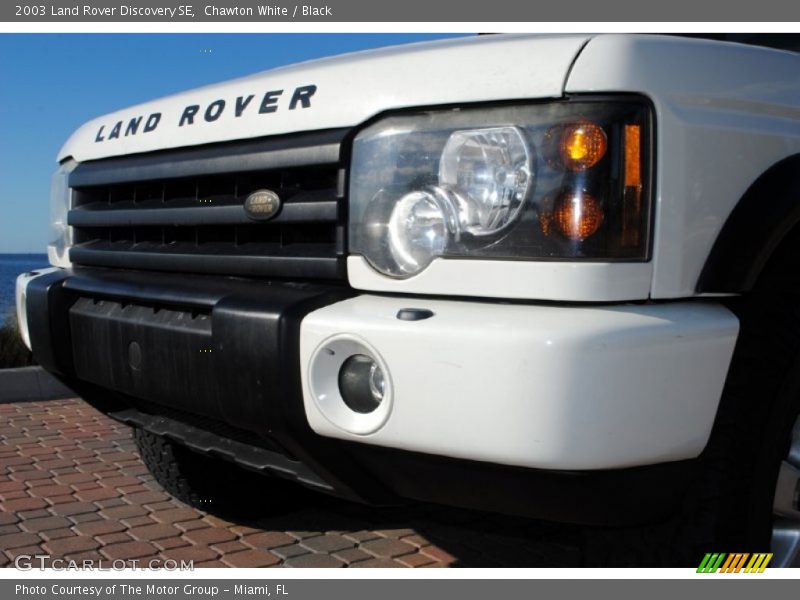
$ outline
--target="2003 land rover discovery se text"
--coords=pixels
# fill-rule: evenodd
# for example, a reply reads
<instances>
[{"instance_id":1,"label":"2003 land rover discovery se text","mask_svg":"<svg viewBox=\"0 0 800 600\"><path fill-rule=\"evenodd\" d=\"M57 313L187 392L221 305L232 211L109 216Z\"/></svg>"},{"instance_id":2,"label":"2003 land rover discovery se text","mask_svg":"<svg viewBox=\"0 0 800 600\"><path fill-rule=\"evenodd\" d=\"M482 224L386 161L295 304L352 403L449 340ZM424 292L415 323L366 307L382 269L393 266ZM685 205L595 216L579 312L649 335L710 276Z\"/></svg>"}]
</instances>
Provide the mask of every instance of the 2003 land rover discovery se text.
<instances>
[{"instance_id":1,"label":"2003 land rover discovery se text","mask_svg":"<svg viewBox=\"0 0 800 600\"><path fill-rule=\"evenodd\" d=\"M800 544L800 425L800 55L789 49L685 37L638 35L498 35L406 46L319 60L189 91L103 116L79 128L61 150L52 188L51 268L18 277L18 319L37 361L102 411L133 426L144 460L163 487L182 499L211 507L268 511L271 500L296 483L363 503L432 502L580 524L586 531L585 564L697 564L703 552L773 551L773 566L792 562Z\"/></svg>"}]
</instances>

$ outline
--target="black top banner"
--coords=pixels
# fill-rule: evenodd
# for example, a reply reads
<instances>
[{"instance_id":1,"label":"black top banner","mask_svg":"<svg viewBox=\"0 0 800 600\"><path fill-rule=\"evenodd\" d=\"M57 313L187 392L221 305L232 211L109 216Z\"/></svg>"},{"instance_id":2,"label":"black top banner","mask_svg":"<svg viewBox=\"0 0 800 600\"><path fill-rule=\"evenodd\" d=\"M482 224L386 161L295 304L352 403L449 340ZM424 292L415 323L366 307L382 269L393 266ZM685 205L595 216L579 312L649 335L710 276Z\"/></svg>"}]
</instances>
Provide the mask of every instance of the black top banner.
<instances>
[{"instance_id":1,"label":"black top banner","mask_svg":"<svg viewBox=\"0 0 800 600\"><path fill-rule=\"evenodd\" d=\"M670 0L666 2L643 2L639 0L573 0L567 2L504 0L458 0L434 2L427 0L404 0L400 2L377 2L373 0L330 0L323 2L298 3L270 0L206 0L198 3L191 0L135 0L119 2L104 0L50 0L41 3L25 2L0 5L0 20L14 22L292 22L604 22L800 22L800 3L792 0L727 0Z\"/></svg>"}]
</instances>

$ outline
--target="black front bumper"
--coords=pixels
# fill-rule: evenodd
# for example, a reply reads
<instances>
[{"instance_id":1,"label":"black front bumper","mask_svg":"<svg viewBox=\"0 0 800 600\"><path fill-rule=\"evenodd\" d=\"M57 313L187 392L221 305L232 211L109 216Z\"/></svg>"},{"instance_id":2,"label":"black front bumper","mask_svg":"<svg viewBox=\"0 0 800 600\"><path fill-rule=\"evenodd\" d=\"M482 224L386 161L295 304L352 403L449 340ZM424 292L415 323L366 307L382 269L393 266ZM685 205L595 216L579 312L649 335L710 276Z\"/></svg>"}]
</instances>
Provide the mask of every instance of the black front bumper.
<instances>
[{"instance_id":1,"label":"black front bumper","mask_svg":"<svg viewBox=\"0 0 800 600\"><path fill-rule=\"evenodd\" d=\"M343 286L282 283L113 270L79 269L56 272L33 280L27 288L27 302L32 346L37 360L98 408L113 417L170 437L197 450L229 459L253 469L266 470L345 497L372 502L385 502L388 496L377 484L356 492L347 482L367 480L335 443L315 435L304 418L299 363L299 327L303 316L316 309L353 295ZM334 467L328 470L316 457L321 456Z\"/></svg>"},{"instance_id":2,"label":"black front bumper","mask_svg":"<svg viewBox=\"0 0 800 600\"><path fill-rule=\"evenodd\" d=\"M395 504L406 498L578 523L629 524L660 518L674 509L694 473L692 461L609 471L569 472L541 471L445 458L325 438L313 433L305 417L300 377L299 346L301 321L309 312L354 295L346 286L274 282L116 270L84 269L59 271L33 279L28 286L26 311L35 358L107 415L181 442L197 451L231 460L245 467L282 476L329 493L372 504Z\"/></svg>"}]
</instances>

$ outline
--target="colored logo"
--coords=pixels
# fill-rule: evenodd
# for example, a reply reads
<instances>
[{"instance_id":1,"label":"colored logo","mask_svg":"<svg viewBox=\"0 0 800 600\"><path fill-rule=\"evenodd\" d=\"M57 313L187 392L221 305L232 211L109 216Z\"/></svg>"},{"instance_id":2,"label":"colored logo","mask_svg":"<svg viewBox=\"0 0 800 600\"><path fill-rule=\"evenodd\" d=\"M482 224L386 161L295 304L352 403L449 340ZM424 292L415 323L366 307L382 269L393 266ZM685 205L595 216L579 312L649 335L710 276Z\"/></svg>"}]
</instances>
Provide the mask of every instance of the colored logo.
<instances>
[{"instance_id":1,"label":"colored logo","mask_svg":"<svg viewBox=\"0 0 800 600\"><path fill-rule=\"evenodd\" d=\"M279 197L274 191L262 189L251 193L246 199L244 205L244 209L248 217L255 220L269 220L277 214L281 206L281 202Z\"/></svg>"},{"instance_id":2,"label":"colored logo","mask_svg":"<svg viewBox=\"0 0 800 600\"><path fill-rule=\"evenodd\" d=\"M772 559L774 553L734 553L730 554L722 553L706 553L696 572L699 573L763 573Z\"/></svg>"}]
</instances>

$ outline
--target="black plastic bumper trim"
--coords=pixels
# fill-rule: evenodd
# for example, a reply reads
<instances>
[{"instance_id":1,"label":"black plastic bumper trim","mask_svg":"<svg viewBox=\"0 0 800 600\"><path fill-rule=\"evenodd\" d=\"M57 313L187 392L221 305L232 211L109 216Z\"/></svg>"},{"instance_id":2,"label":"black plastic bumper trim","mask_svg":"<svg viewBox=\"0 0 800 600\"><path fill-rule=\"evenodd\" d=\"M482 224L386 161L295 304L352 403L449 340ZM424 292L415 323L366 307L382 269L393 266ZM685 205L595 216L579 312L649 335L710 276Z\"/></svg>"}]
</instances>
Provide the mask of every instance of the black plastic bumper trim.
<instances>
[{"instance_id":1,"label":"black plastic bumper trim","mask_svg":"<svg viewBox=\"0 0 800 600\"><path fill-rule=\"evenodd\" d=\"M95 297L134 301L150 304L211 308L223 298L232 294L268 293L275 283L267 281L255 281L239 278L184 274L179 278L167 273L153 273L141 271L123 271L116 269L79 268L63 272L69 276L62 276L64 290L72 293ZM313 284L294 284L297 289L312 288Z\"/></svg>"},{"instance_id":2,"label":"black plastic bumper trim","mask_svg":"<svg viewBox=\"0 0 800 600\"><path fill-rule=\"evenodd\" d=\"M575 524L598 526L628 526L657 521L670 515L680 503L696 472L697 459L628 468L586 471L546 470L517 467L412 452L363 444L349 443L349 451L354 459L399 497L425 502Z\"/></svg>"},{"instance_id":3,"label":"black plastic bumper trim","mask_svg":"<svg viewBox=\"0 0 800 600\"><path fill-rule=\"evenodd\" d=\"M275 452L226 438L164 416L148 414L133 408L108 412L109 416L124 423L144 429L154 434L163 436L184 445L197 452L230 461L250 470L258 472L266 472L294 481L323 492L330 493L334 491L332 487L304 465Z\"/></svg>"},{"instance_id":4,"label":"black plastic bumper trim","mask_svg":"<svg viewBox=\"0 0 800 600\"><path fill-rule=\"evenodd\" d=\"M340 497L386 505L388 496L384 487L350 460L337 442L314 435L305 417L300 379L299 331L302 318L313 310L353 296L352 290L342 285L280 282L214 277L91 269L85 267L35 279L27 308L31 316L34 356L94 406L106 413L157 405L165 417L176 410L204 419L213 419L236 431L258 434L286 456L303 464ZM132 362L131 342L138 344L141 361ZM193 324L196 316L208 323L199 330ZM222 430L211 429L226 438Z\"/></svg>"},{"instance_id":5,"label":"black plastic bumper trim","mask_svg":"<svg viewBox=\"0 0 800 600\"><path fill-rule=\"evenodd\" d=\"M69 271L56 270L29 280L26 292L26 308L30 339L37 363L51 373L69 376L73 374L70 336L68 320L66 315L74 299L64 294L62 290L63 284L70 275Z\"/></svg>"}]
</instances>

